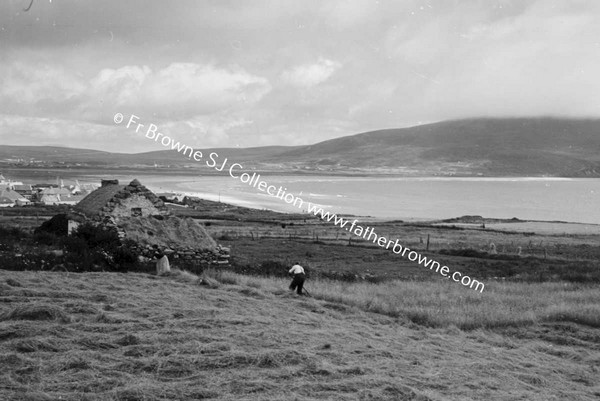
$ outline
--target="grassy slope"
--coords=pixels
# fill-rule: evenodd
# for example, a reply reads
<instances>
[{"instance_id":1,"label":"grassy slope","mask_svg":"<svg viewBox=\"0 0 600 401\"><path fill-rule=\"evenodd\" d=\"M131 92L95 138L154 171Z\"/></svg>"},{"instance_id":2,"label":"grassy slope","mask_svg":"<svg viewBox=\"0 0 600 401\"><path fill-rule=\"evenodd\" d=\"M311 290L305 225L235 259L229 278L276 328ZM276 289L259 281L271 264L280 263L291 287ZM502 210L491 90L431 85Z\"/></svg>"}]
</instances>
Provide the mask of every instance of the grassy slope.
<instances>
[{"instance_id":1,"label":"grassy slope","mask_svg":"<svg viewBox=\"0 0 600 401\"><path fill-rule=\"evenodd\" d=\"M217 277L224 284L215 289L197 285L189 275L159 277L137 274L0 272L0 399L126 400L193 399L279 400L286 399L443 400L595 400L600 394L600 336L598 332L598 307L600 301L597 289L559 284L489 286L483 295L446 283L404 283L395 290L391 287L321 282L308 284L315 298L297 298L287 293L284 280L251 278L226 274ZM486 311L492 320L504 314L514 320L500 323L496 328L461 331L456 327L461 315L476 321ZM419 303L423 313L447 318L429 322L436 327L424 327L411 322L404 311ZM523 310L529 308L531 321L520 319ZM581 317L587 326L568 322ZM400 309L392 314L385 301ZM576 317L564 318L560 313L573 312Z\"/></svg>"}]
</instances>

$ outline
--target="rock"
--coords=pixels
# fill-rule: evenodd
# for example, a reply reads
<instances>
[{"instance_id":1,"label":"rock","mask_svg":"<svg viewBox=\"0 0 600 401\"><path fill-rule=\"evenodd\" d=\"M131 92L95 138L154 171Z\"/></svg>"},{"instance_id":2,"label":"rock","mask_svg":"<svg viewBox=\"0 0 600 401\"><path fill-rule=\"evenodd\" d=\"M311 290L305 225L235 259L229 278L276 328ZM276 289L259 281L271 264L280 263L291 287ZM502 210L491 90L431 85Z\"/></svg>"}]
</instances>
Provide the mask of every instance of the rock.
<instances>
[{"instance_id":1,"label":"rock","mask_svg":"<svg viewBox=\"0 0 600 401\"><path fill-rule=\"evenodd\" d=\"M169 262L167 256L163 256L162 258L157 261L157 275L163 275L169 273L171 271Z\"/></svg>"}]
</instances>

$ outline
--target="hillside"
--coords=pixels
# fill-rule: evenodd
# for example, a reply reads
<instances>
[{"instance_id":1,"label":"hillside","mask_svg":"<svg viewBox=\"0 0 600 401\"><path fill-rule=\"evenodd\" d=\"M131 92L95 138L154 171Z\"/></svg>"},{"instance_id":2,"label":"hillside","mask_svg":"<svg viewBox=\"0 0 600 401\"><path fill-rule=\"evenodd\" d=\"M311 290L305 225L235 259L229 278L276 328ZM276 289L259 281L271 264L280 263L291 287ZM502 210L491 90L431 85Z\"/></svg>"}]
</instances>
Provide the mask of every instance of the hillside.
<instances>
[{"instance_id":1,"label":"hillside","mask_svg":"<svg viewBox=\"0 0 600 401\"><path fill-rule=\"evenodd\" d=\"M196 164L175 151L156 151L133 154L121 153L115 153L93 150L62 147L38 146L18 146L0 145L0 162L14 161L21 159L24 163L32 161L44 161L52 163L68 163L72 165L78 163L91 166L105 166L118 165L127 166L163 164ZM236 160L243 161L261 160L265 157L280 153L285 150L295 149L294 147L274 146L265 146L267 147L224 149L226 148L203 149L204 153L216 152L220 154L226 153Z\"/></svg>"},{"instance_id":2,"label":"hillside","mask_svg":"<svg viewBox=\"0 0 600 401\"><path fill-rule=\"evenodd\" d=\"M386 167L408 172L447 173L518 176L548 175L553 176L600 176L600 120L578 120L543 118L516 118L512 119L472 119L443 122L401 129L391 129L376 131L335 139L288 151L271 159L279 161L288 160L362 168Z\"/></svg>"},{"instance_id":3,"label":"hillside","mask_svg":"<svg viewBox=\"0 0 600 401\"><path fill-rule=\"evenodd\" d=\"M379 298L392 296L389 286L308 283L315 298L299 298L286 292L287 281L217 273L204 287L189 273L160 277L145 274L18 272L0 271L0 399L21 400L284 400L342 399L347 400L505 400L509 399L591 401L600 395L597 379L600 359L598 344L597 291L593 288L581 289L559 284L519 285L497 285L486 296L446 283L405 283L399 288L410 297L394 295L396 316L366 311L386 307ZM429 327L423 317L436 312L437 307L445 320L458 321L462 317L490 325L493 329L459 330L454 324ZM363 298L364 304L351 305L354 298ZM414 310L413 317L401 311ZM581 318L584 324L569 322ZM523 301L535 295L531 302Z\"/></svg>"},{"instance_id":4,"label":"hillside","mask_svg":"<svg viewBox=\"0 0 600 401\"><path fill-rule=\"evenodd\" d=\"M374 174L385 173L413 175L548 176L577 177L600 177L600 120L544 118L480 118L441 122L408 128L374 131L334 139L307 146L272 146L240 149L234 148L203 149L205 155L213 152L259 170L286 173L297 171L312 171L332 173L357 172ZM108 153L90 150L49 147L0 146L0 162L8 163L8 159L41 160L53 163L79 163L88 166L119 166L140 167L154 164L202 169L205 163L193 162L174 151L167 150L135 154Z\"/></svg>"}]
</instances>

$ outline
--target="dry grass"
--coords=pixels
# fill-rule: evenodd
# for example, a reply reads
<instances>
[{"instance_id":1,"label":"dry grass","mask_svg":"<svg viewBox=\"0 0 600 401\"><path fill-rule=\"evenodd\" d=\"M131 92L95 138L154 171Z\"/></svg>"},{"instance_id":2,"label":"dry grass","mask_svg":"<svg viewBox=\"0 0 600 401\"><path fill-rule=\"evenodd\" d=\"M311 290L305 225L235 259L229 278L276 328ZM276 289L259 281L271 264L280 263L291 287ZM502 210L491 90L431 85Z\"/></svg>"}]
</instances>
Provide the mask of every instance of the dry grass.
<instances>
[{"instance_id":1,"label":"dry grass","mask_svg":"<svg viewBox=\"0 0 600 401\"><path fill-rule=\"evenodd\" d=\"M306 282L314 298L297 297L286 290L288 281L242 276L227 272L211 271L200 277L176 270L164 278L141 274L8 272L0 270L0 284L10 278L22 286L0 285L0 400L189 400L200 399L245 400L311 400L322 399L367 400L596 400L600 395L600 339L597 326L598 288L557 284L490 284L483 295L450 283L399 283L380 285Z\"/></svg>"},{"instance_id":2,"label":"dry grass","mask_svg":"<svg viewBox=\"0 0 600 401\"><path fill-rule=\"evenodd\" d=\"M30 305L30 304L17 306L17 307L0 315L0 321L13 320L54 320L66 323L70 322L70 317L64 312L62 308L53 305L37 304Z\"/></svg>"},{"instance_id":3,"label":"dry grass","mask_svg":"<svg viewBox=\"0 0 600 401\"><path fill-rule=\"evenodd\" d=\"M456 283L443 281L427 282L395 281L377 284L365 282L351 283L340 281L325 280L313 281L308 280L306 287L313 298L330 302L338 305L344 305L405 320L428 327L447 327L454 326L463 330L517 326L521 326L546 322L571 322L600 329L600 293L598 285L585 285L577 283L529 283L491 282L483 294L461 286ZM289 281L284 279L246 276L227 271L209 271L205 273L223 283L257 288L284 289ZM281 295L285 290L274 290L275 295Z\"/></svg>"},{"instance_id":4,"label":"dry grass","mask_svg":"<svg viewBox=\"0 0 600 401\"><path fill-rule=\"evenodd\" d=\"M600 293L598 285L583 285L575 283L511 283L489 282L484 294L461 286L456 283L444 281L430 282L409 282L397 281L381 284L359 283L346 283L331 281L307 282L311 295L320 299L357 307L363 310L411 320L415 323L432 327L442 327L455 326L461 329L489 328L509 326L519 326L544 322L569 321L600 329Z\"/></svg>"}]
</instances>

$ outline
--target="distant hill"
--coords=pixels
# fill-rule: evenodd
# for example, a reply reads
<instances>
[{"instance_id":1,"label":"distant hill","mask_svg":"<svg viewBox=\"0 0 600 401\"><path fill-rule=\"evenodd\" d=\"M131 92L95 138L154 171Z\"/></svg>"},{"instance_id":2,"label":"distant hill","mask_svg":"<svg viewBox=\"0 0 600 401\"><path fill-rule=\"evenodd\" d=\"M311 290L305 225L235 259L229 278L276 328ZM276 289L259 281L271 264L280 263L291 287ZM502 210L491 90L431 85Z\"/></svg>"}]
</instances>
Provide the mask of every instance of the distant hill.
<instances>
[{"instance_id":1,"label":"distant hill","mask_svg":"<svg viewBox=\"0 0 600 401\"><path fill-rule=\"evenodd\" d=\"M106 166L121 165L126 166L164 164L181 165L188 164L192 165L199 164L173 150L164 150L132 154L122 153L114 153L96 150L46 146L18 146L0 145L0 162L21 160L27 162L34 160L55 163L79 163L92 166ZM206 156L211 152L216 152L220 155L227 155L237 161L253 161L294 149L296 147L274 146L243 148L225 148L203 149L202 151Z\"/></svg>"},{"instance_id":2,"label":"distant hill","mask_svg":"<svg viewBox=\"0 0 600 401\"><path fill-rule=\"evenodd\" d=\"M411 175L555 176L574 177L600 177L600 119L520 118L479 118L443 122L399 129L387 129L338 138L311 145L290 147L282 146L210 149L202 150L206 154L213 151L250 167L286 173L296 171L315 170L325 172L344 172L389 173ZM202 166L170 150L133 154L121 154L82 149L43 147L0 146L0 160L20 158L25 160L38 159L55 162L66 161L91 165L117 165L128 166L161 164Z\"/></svg>"},{"instance_id":3,"label":"distant hill","mask_svg":"<svg viewBox=\"0 0 600 401\"><path fill-rule=\"evenodd\" d=\"M600 120L585 120L542 118L521 118L501 119L484 118L442 122L407 128L379 130L331 140L308 146L299 147L276 156L272 161L292 160L299 162L327 165L339 165L348 167L389 169L411 173L448 174L446 173L521 176L533 175L568 176L600 176Z\"/></svg>"}]
</instances>

